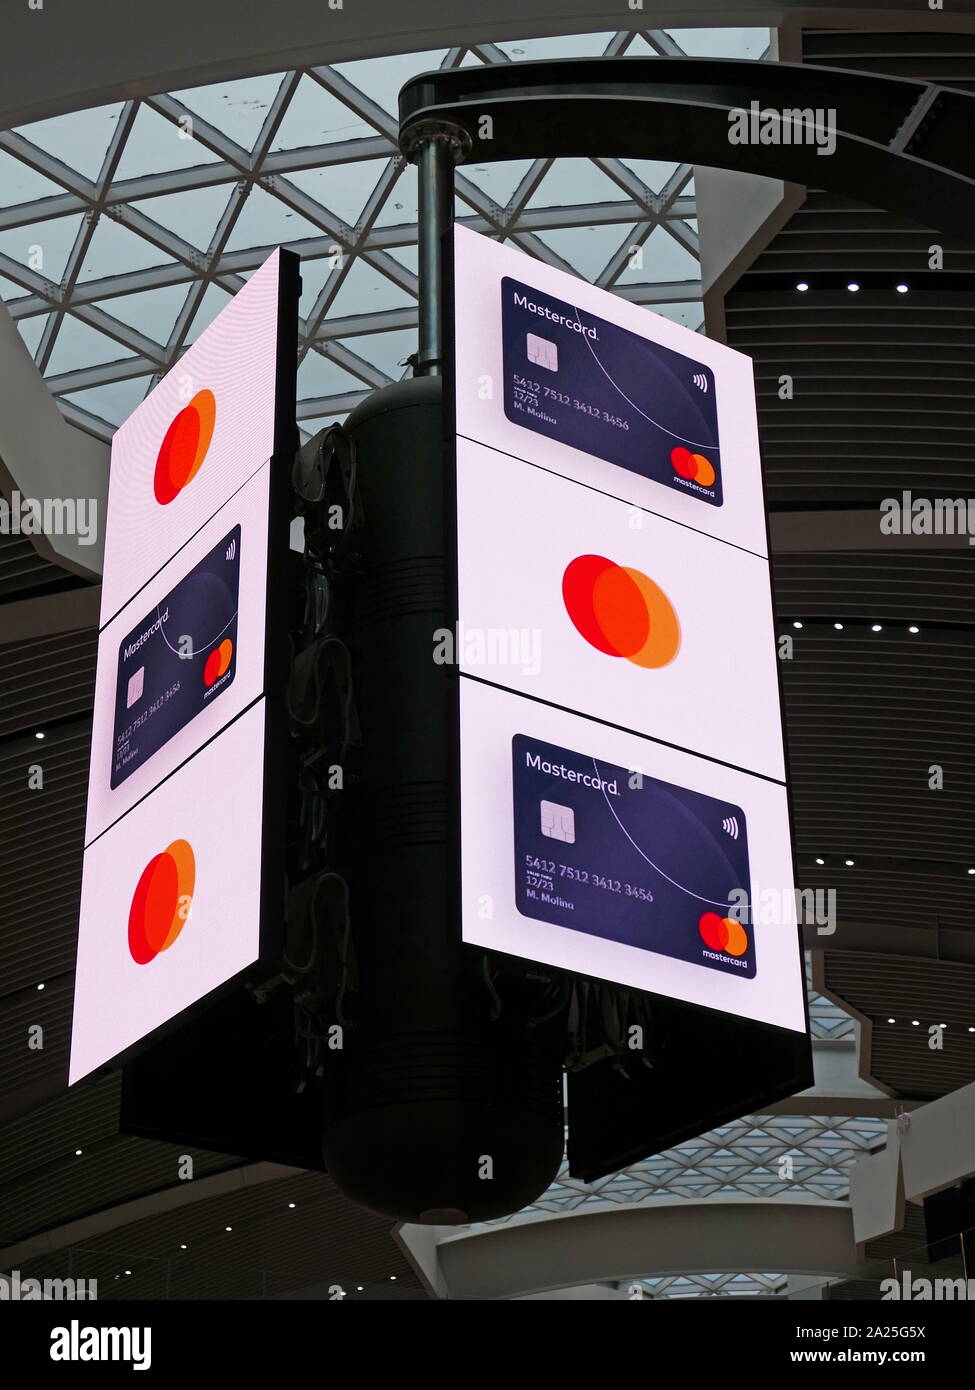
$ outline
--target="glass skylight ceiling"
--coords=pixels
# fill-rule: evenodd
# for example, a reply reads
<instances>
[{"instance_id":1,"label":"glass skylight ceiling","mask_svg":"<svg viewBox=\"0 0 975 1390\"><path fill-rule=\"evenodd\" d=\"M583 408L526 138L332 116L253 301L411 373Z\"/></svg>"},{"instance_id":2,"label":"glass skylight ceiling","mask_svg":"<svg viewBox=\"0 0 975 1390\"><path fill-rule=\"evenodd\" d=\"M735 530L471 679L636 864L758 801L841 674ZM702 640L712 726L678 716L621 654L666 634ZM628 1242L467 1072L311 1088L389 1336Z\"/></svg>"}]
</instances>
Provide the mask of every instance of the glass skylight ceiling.
<instances>
[{"instance_id":1,"label":"glass skylight ceiling","mask_svg":"<svg viewBox=\"0 0 975 1390\"><path fill-rule=\"evenodd\" d=\"M577 35L377 58L229 82L74 113L0 133L0 291L29 350L68 419L106 440L278 243L301 255L299 422L308 434L344 415L369 391L409 374L405 359L416 350L416 172L397 152L398 90L412 75L433 68L582 56L712 55L760 58L769 46L765 28ZM465 166L457 172L457 217L466 224L697 329L703 324L692 168L653 161L565 159Z\"/></svg>"}]
</instances>

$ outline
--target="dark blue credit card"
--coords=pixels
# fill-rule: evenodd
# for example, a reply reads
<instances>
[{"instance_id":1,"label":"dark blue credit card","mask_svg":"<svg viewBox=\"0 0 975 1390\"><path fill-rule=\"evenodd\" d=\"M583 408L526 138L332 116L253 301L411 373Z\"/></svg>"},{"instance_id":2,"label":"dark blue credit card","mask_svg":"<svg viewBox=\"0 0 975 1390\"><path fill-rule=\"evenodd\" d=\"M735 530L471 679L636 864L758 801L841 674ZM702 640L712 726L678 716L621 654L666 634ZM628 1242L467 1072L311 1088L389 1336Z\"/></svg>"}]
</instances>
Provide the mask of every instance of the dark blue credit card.
<instances>
[{"instance_id":1,"label":"dark blue credit card","mask_svg":"<svg viewBox=\"0 0 975 1390\"><path fill-rule=\"evenodd\" d=\"M723 499L714 374L710 367L507 276L502 281L502 323L505 414L510 422L720 507Z\"/></svg>"},{"instance_id":2,"label":"dark blue credit card","mask_svg":"<svg viewBox=\"0 0 975 1390\"><path fill-rule=\"evenodd\" d=\"M740 807L519 733L512 740L516 904L524 916L751 979L756 971L745 816Z\"/></svg>"},{"instance_id":3,"label":"dark blue credit card","mask_svg":"<svg viewBox=\"0 0 975 1390\"><path fill-rule=\"evenodd\" d=\"M119 644L111 786L115 788L131 775L232 684L236 671L236 660L241 531L239 524L219 542Z\"/></svg>"}]
</instances>

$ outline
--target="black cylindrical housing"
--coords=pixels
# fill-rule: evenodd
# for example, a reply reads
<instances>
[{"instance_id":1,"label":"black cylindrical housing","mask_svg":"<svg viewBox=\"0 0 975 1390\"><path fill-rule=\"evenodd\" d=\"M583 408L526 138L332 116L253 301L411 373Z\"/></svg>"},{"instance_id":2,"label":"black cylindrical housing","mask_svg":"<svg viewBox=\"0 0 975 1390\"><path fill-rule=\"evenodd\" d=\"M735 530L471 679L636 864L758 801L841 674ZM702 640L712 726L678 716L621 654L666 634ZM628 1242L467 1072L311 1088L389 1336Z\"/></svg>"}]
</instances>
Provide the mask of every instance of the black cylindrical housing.
<instances>
[{"instance_id":1,"label":"black cylindrical housing","mask_svg":"<svg viewBox=\"0 0 975 1390\"><path fill-rule=\"evenodd\" d=\"M460 942L457 848L457 671L433 661L437 633L453 623L449 598L441 379L428 376L379 390L354 411L346 425L357 446L359 491L365 525L363 569L350 584L347 632L362 745L339 807L340 868L348 882L358 982L341 1051L329 1054L323 1148L329 1171L353 1199L402 1220L484 1220L516 1211L539 1195L556 1175L563 1149L561 1052L559 1032L529 1027L526 986L515 981L501 992L501 1016L491 1018L495 1000L483 979L483 957Z\"/></svg>"}]
</instances>

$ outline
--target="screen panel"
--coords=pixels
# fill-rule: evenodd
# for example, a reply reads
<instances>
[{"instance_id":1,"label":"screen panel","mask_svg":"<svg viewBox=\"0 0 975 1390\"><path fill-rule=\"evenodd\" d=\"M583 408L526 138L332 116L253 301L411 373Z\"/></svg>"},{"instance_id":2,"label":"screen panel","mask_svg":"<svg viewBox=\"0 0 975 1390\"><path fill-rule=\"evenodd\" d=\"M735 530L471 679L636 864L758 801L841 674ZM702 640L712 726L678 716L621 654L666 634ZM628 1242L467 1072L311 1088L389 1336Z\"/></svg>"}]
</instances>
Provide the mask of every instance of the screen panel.
<instances>
[{"instance_id":1,"label":"screen panel","mask_svg":"<svg viewBox=\"0 0 975 1390\"><path fill-rule=\"evenodd\" d=\"M468 943L794 1032L807 1030L752 363L746 356L459 226L452 242L454 458L451 499L456 529L456 662L459 669L462 933Z\"/></svg>"},{"instance_id":2,"label":"screen panel","mask_svg":"<svg viewBox=\"0 0 975 1390\"><path fill-rule=\"evenodd\" d=\"M280 935L284 887L282 753L286 732L282 694L287 673L285 604L290 518L290 466L297 439L294 408L298 281L296 256L277 250L119 430L113 443L70 1063L70 1083L127 1054L274 950Z\"/></svg>"}]
</instances>

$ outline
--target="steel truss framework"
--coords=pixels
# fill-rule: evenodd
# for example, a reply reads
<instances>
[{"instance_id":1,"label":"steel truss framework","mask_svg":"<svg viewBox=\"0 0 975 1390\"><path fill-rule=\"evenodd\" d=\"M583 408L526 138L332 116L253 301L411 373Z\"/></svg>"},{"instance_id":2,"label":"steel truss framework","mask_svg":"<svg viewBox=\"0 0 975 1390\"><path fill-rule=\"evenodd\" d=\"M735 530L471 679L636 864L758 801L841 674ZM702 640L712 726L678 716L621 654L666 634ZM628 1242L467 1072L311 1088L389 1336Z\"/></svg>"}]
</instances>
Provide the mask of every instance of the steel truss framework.
<instances>
[{"instance_id":1,"label":"steel truss framework","mask_svg":"<svg viewBox=\"0 0 975 1390\"><path fill-rule=\"evenodd\" d=\"M0 149L51 184L51 195L0 209L0 269L8 308L33 348L35 360L68 419L105 438L180 355L226 300L212 288L233 294L279 241L297 251L316 293L303 299L299 361L323 359L342 385L324 392L299 388L299 418L309 429L348 412L365 394L400 377L416 322L415 221L390 222L391 195L415 178L399 150L397 117L335 67L323 66L281 74L250 148L193 109L193 94L154 96L122 105L98 172L89 177L44 148L43 133L31 127L0 133ZM662 185L651 189L630 162L608 157L594 160L601 186L615 185L620 198L546 206L535 195L556 161L533 159L502 206L470 171L457 176L458 217L466 224L575 274L585 273L562 255L545 235L570 230L619 227L612 254L590 278L639 304L676 307L685 323L702 324L691 165L675 163ZM371 132L357 138L276 149L302 83L313 82L323 101L348 113L348 124ZM174 142L189 137L200 160L188 167L119 178L141 111L168 121ZM227 200L206 245L199 245L156 220L146 199L225 188ZM334 171L338 177L366 160L382 168L355 222L346 221L295 181L306 171ZM83 268L106 219L140 239L156 264L87 279ZM269 244L234 246L234 231L256 190L273 198L278 215L302 224L302 234L288 241L286 224ZM690 278L664 282L632 274L634 255L660 227L683 252ZM153 336L125 316L125 298L163 289L186 292L167 336ZM664 30L589 37L589 51L613 58L636 52L671 57L682 51ZM65 325L82 324L119 350L111 359L52 365ZM368 268L390 306L360 313L334 306L360 267ZM78 225L58 280L43 274L44 239L60 218ZM442 68L513 64L511 53L494 43L447 52ZM129 384L123 409L98 415L99 388ZM430 55L417 55L415 72L429 67Z\"/></svg>"}]
</instances>

